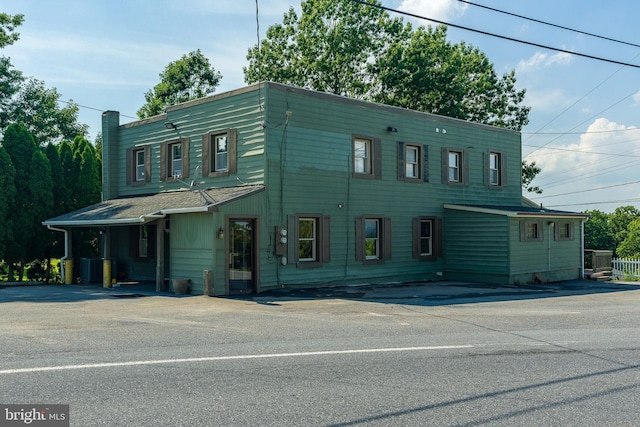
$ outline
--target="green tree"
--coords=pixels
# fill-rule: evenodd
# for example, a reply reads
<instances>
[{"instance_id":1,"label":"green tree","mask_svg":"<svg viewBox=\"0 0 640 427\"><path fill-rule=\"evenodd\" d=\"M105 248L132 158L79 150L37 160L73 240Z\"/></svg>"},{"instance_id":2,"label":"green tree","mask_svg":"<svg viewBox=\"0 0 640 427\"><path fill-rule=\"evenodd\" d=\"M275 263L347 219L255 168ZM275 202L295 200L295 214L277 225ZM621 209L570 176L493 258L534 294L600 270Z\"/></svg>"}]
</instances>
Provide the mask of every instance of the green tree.
<instances>
[{"instance_id":1,"label":"green tree","mask_svg":"<svg viewBox=\"0 0 640 427\"><path fill-rule=\"evenodd\" d=\"M400 29L399 21L392 21L382 9L365 6L349 0L306 0L301 3L302 13L299 19L292 7L284 16L282 24L273 25L268 29L266 39L262 40L261 44L250 49L248 54L249 66L244 69L246 83L251 83L262 80L272 80L316 90L358 98L370 97L371 83L369 67L370 61L381 53L388 36L387 31Z\"/></svg>"},{"instance_id":2,"label":"green tree","mask_svg":"<svg viewBox=\"0 0 640 427\"><path fill-rule=\"evenodd\" d=\"M616 250L617 256L621 258L640 258L640 218L636 218L629 223L626 230L627 232L625 238L619 245Z\"/></svg>"},{"instance_id":3,"label":"green tree","mask_svg":"<svg viewBox=\"0 0 640 427\"><path fill-rule=\"evenodd\" d=\"M376 78L379 83L375 86L380 89L374 96L374 101L420 111L453 117L469 121L518 130L528 122L529 107L519 106L524 99L525 91L516 91L515 86L515 72L511 72L499 77L487 56L478 49L464 43L452 44L446 40L447 29L444 25L433 28L418 27L414 32L411 24L407 24L402 36L393 41L372 67L375 72L371 79Z\"/></svg>"},{"instance_id":4,"label":"green tree","mask_svg":"<svg viewBox=\"0 0 640 427\"><path fill-rule=\"evenodd\" d=\"M541 172L541 167L537 166L535 161L530 162L530 163L523 159L522 164L522 182L523 190L538 194L540 194L544 191L537 186L531 185L534 178Z\"/></svg>"},{"instance_id":5,"label":"green tree","mask_svg":"<svg viewBox=\"0 0 640 427\"><path fill-rule=\"evenodd\" d=\"M632 206L621 206L616 208L609 218L609 226L614 237L617 245L620 245L626 238L629 232L629 226L631 222L639 218L640 218L640 211Z\"/></svg>"},{"instance_id":6,"label":"green tree","mask_svg":"<svg viewBox=\"0 0 640 427\"><path fill-rule=\"evenodd\" d=\"M6 250L5 259L9 265L9 280L13 279L16 264L18 267L18 280L22 280L24 269L27 262L37 258L41 255L39 243L42 238L44 229L40 223L47 218L53 204L51 172L47 157L38 148L30 132L23 125L11 124L4 133L3 145L15 168L15 176L14 183L16 191L13 203L10 207L8 218L13 238L6 242Z\"/></svg>"},{"instance_id":7,"label":"green tree","mask_svg":"<svg viewBox=\"0 0 640 427\"><path fill-rule=\"evenodd\" d=\"M0 124L3 128L9 123L23 123L33 135L38 144L43 146L50 142L56 142L62 139L74 139L77 135L84 136L88 133L88 126L78 122L79 107L70 100L65 107L60 107L61 96L55 88L46 88L43 81L28 77L20 86L16 95L8 107L4 120Z\"/></svg>"},{"instance_id":8,"label":"green tree","mask_svg":"<svg viewBox=\"0 0 640 427\"><path fill-rule=\"evenodd\" d=\"M0 48L7 46L12 44L19 39L19 33L16 32L17 27L19 27L24 21L24 15L20 14L14 15L9 15L5 13L0 13Z\"/></svg>"},{"instance_id":9,"label":"green tree","mask_svg":"<svg viewBox=\"0 0 640 427\"><path fill-rule=\"evenodd\" d=\"M270 80L320 91L329 92L496 126L519 130L528 122L529 107L521 106L526 91L515 89L516 80L514 71L498 77L493 65L481 51L464 43L454 44L446 42L446 27L428 28L420 27L416 30L409 24L403 25L402 20L390 18L386 11L349 0L308 0L301 2L302 14L299 18L291 7L281 23L269 27L265 40L248 51L249 66L244 68L245 82L252 83L262 80ZM373 5L379 5L378 0L368 0Z\"/></svg>"},{"instance_id":10,"label":"green tree","mask_svg":"<svg viewBox=\"0 0 640 427\"><path fill-rule=\"evenodd\" d=\"M585 222L584 229L585 248L588 249L616 250L616 241L609 225L609 214L598 210L588 210L584 212L589 215L589 220Z\"/></svg>"},{"instance_id":11,"label":"green tree","mask_svg":"<svg viewBox=\"0 0 640 427\"><path fill-rule=\"evenodd\" d=\"M73 162L77 165L78 174L77 189L76 208L81 208L99 202L101 198L101 177L97 155L95 148L85 139L81 137L76 137L76 139L81 139L85 142L79 145L74 154Z\"/></svg>"},{"instance_id":12,"label":"green tree","mask_svg":"<svg viewBox=\"0 0 640 427\"><path fill-rule=\"evenodd\" d=\"M15 169L7 152L4 147L0 145L0 234L0 260L4 259L8 242L13 241L13 231L11 226L10 217L11 209L14 203L15 191L14 178L15 180Z\"/></svg>"},{"instance_id":13,"label":"green tree","mask_svg":"<svg viewBox=\"0 0 640 427\"><path fill-rule=\"evenodd\" d=\"M213 93L223 76L211 66L209 60L198 50L182 56L179 60L170 63L160 75L160 82L152 89L144 94L146 103L136 112L140 119L159 114L168 106L203 97Z\"/></svg>"}]
</instances>

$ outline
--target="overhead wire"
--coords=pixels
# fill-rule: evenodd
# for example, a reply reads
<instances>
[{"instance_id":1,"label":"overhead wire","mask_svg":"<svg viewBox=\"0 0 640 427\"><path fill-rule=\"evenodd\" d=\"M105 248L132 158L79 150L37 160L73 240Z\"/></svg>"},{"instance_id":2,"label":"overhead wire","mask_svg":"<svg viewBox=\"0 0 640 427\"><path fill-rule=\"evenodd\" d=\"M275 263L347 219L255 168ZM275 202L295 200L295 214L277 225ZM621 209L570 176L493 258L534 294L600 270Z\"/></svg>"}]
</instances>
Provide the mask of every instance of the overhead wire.
<instances>
[{"instance_id":1,"label":"overhead wire","mask_svg":"<svg viewBox=\"0 0 640 427\"><path fill-rule=\"evenodd\" d=\"M512 37L501 35L456 24L449 23L444 21L419 15L409 12L404 11L373 3L369 3L363 0L351 0L354 2L363 5L380 9L414 18L425 20L439 24L497 38L518 43L573 55L595 60L621 65L640 69L640 65L610 59L573 51L518 39Z\"/></svg>"},{"instance_id":2,"label":"overhead wire","mask_svg":"<svg viewBox=\"0 0 640 427\"><path fill-rule=\"evenodd\" d=\"M573 107L615 75L624 67L640 68L640 65L610 59L554 47L500 35L438 20L376 4L368 3L361 0L351 0L357 3L399 14L436 23L501 39L554 51L605 62L617 64L622 66L603 81L597 85L569 107L540 129L543 129L560 116ZM635 44L573 29L530 18L514 14L510 15L572 31L606 40L638 47L640 46ZM590 120L622 102L637 93L635 90L633 93L627 96L572 128L570 132ZM531 152L527 156L569 133L565 132L563 133L558 133L559 137L552 140L541 146L536 146L536 149ZM486 8L497 12L509 14L511 13L491 8ZM477 4L462 0L458 0L475 6ZM601 170L595 176L607 173ZM599 204L609 203L611 202L597 202ZM619 164L614 169L620 170ZM540 131L532 133L537 135ZM639 55L638 55L631 60L635 60ZM584 179L584 175L580 178Z\"/></svg>"},{"instance_id":3,"label":"overhead wire","mask_svg":"<svg viewBox=\"0 0 640 427\"><path fill-rule=\"evenodd\" d=\"M569 31L574 32L593 37L613 42L627 45L640 48L639 44L623 41L616 39L587 32L556 24L551 23L537 19L509 12L483 5L479 4L466 0L457 0L460 2L477 7L508 15L522 19L550 26Z\"/></svg>"}]
</instances>

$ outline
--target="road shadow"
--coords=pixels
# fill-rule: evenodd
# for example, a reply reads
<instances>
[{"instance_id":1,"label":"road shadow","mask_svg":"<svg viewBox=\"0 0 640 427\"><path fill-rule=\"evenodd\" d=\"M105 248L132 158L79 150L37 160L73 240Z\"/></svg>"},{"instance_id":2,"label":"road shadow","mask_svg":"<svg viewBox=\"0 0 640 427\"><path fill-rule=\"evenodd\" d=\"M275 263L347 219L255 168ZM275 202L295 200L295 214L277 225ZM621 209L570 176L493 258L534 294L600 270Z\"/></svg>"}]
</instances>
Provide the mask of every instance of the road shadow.
<instances>
[{"instance_id":1,"label":"road shadow","mask_svg":"<svg viewBox=\"0 0 640 427\"><path fill-rule=\"evenodd\" d=\"M518 285L477 283L453 281L392 283L368 285L306 288L286 288L267 291L257 294L218 297L226 299L246 301L262 305L277 306L284 302L310 300L344 300L422 306L440 306L537 299L636 291L640 291L640 282L600 282L585 280L568 281L540 284ZM48 303L63 303L107 299L134 299L152 296L160 296L170 298L187 298L202 295L198 294L177 295L170 292L156 292L155 283L144 282L132 285L127 285L116 288L104 288L98 284L48 285L4 285L0 283L0 303L17 302Z\"/></svg>"},{"instance_id":2,"label":"road shadow","mask_svg":"<svg viewBox=\"0 0 640 427\"><path fill-rule=\"evenodd\" d=\"M553 283L519 285L475 283L454 281L420 282L351 286L308 288L287 288L263 292L257 295L231 296L227 298L249 301L264 305L278 305L279 302L305 300L339 299L390 304L400 304L422 306L441 306L493 302L525 300L636 291L640 290L640 282L600 282L585 280L573 280Z\"/></svg>"},{"instance_id":3,"label":"road shadow","mask_svg":"<svg viewBox=\"0 0 640 427\"><path fill-rule=\"evenodd\" d=\"M160 296L172 298L187 298L195 295L179 295L169 292L156 292L155 283L147 282L141 282L135 284L109 288L103 288L101 284L48 285L44 284L0 284L0 303L19 302L42 303L66 303L106 299L133 299L151 296Z\"/></svg>"}]
</instances>

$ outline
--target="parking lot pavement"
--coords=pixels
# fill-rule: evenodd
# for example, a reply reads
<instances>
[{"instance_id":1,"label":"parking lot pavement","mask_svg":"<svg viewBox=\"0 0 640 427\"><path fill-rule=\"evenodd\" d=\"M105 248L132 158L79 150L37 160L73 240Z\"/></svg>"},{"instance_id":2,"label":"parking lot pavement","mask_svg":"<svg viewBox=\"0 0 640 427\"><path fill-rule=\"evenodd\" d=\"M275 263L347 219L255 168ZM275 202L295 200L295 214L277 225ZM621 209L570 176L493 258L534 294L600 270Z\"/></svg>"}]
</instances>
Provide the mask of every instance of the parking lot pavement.
<instances>
[{"instance_id":1,"label":"parking lot pavement","mask_svg":"<svg viewBox=\"0 0 640 427\"><path fill-rule=\"evenodd\" d=\"M491 284L450 281L398 283L350 286L309 288L286 288L268 291L259 294L225 298L229 299L251 301L261 304L283 301L338 299L408 304L415 305L443 305L558 297L565 296L609 293L625 291L640 290L640 282L601 282L582 280L525 285ZM151 296L170 298L190 298L198 295L177 295L167 292L156 292L154 283L143 283L112 288L104 288L98 284L60 285L0 285L0 303L13 302L69 302L89 300L137 298Z\"/></svg>"}]
</instances>

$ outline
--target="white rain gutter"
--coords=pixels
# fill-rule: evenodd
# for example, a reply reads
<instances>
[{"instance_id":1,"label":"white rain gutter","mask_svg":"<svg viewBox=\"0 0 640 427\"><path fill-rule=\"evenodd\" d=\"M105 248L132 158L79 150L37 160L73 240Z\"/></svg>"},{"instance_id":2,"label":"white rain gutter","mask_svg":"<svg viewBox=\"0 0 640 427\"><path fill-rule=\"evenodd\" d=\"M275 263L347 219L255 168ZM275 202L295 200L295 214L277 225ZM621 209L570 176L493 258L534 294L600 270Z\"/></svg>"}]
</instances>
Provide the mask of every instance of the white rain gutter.
<instances>
[{"instance_id":1,"label":"white rain gutter","mask_svg":"<svg viewBox=\"0 0 640 427\"><path fill-rule=\"evenodd\" d=\"M71 242L69 236L69 231L65 229L53 227L52 225L47 225L47 228L53 231L63 232L65 241L65 252L64 257L61 258L61 263L60 267L61 273L62 283L64 283L65 277L65 262L69 257L71 246Z\"/></svg>"}]
</instances>

